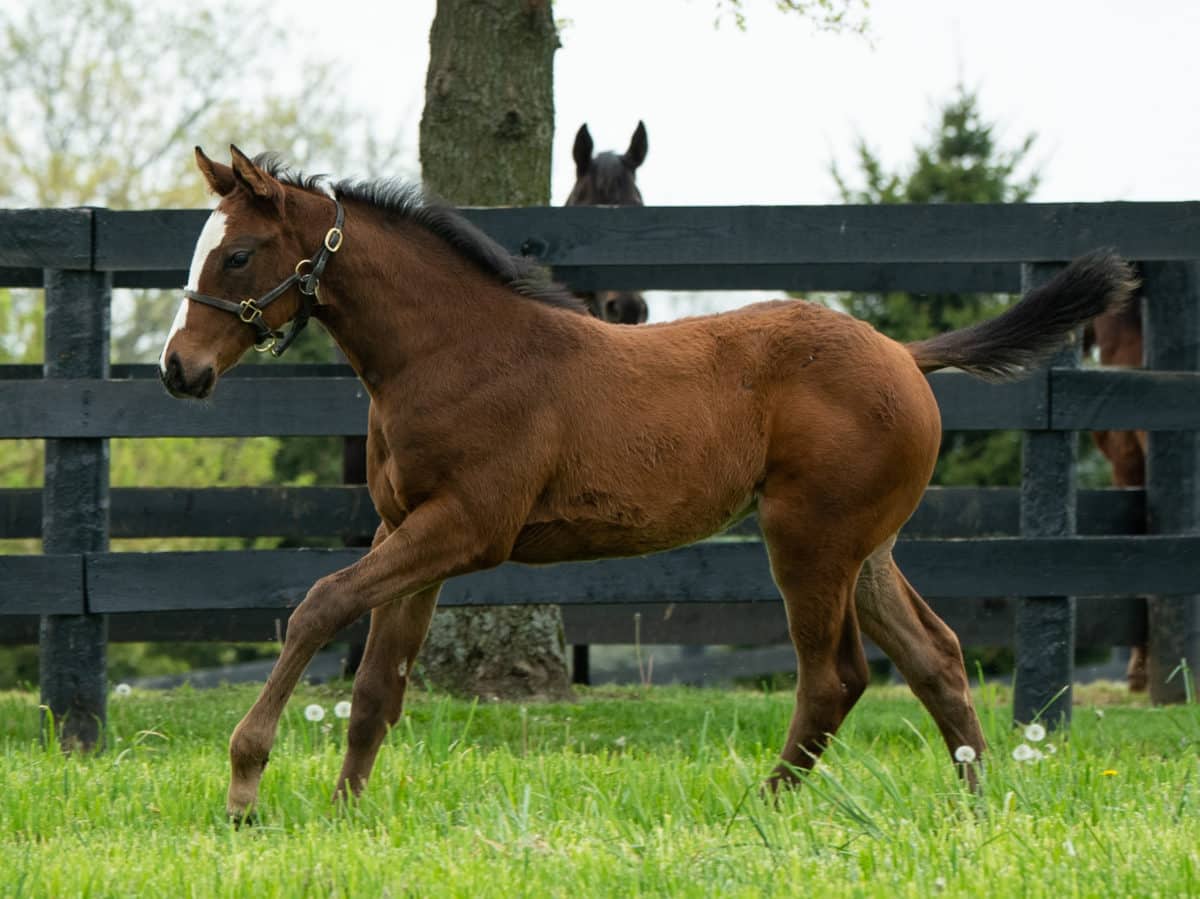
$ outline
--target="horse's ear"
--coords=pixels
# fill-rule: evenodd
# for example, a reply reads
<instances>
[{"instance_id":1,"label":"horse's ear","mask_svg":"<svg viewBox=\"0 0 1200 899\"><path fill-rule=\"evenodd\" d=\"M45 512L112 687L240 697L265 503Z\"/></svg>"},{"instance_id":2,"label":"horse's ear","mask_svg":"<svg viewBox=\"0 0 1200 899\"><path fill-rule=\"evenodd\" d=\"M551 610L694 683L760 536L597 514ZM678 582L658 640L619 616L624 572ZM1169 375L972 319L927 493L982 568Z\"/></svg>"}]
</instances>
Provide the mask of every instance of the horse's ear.
<instances>
[{"instance_id":1,"label":"horse's ear","mask_svg":"<svg viewBox=\"0 0 1200 899\"><path fill-rule=\"evenodd\" d=\"M232 169L228 166L215 162L207 157L198 145L194 149L196 164L203 175L211 192L219 196L224 196L233 191L236 185Z\"/></svg>"},{"instance_id":2,"label":"horse's ear","mask_svg":"<svg viewBox=\"0 0 1200 899\"><path fill-rule=\"evenodd\" d=\"M273 208L281 213L283 204L283 187L275 177L259 168L238 148L231 144L232 170L238 185L247 190L253 198Z\"/></svg>"},{"instance_id":3,"label":"horse's ear","mask_svg":"<svg viewBox=\"0 0 1200 899\"><path fill-rule=\"evenodd\" d=\"M643 122L639 120L628 149L622 157L626 166L632 170L636 170L644 161L648 151L648 139L646 130Z\"/></svg>"},{"instance_id":4,"label":"horse's ear","mask_svg":"<svg viewBox=\"0 0 1200 899\"><path fill-rule=\"evenodd\" d=\"M590 167L594 146L593 141L586 123L581 126L576 135L573 150L573 157L576 164L577 177L582 177L586 174Z\"/></svg>"}]
</instances>

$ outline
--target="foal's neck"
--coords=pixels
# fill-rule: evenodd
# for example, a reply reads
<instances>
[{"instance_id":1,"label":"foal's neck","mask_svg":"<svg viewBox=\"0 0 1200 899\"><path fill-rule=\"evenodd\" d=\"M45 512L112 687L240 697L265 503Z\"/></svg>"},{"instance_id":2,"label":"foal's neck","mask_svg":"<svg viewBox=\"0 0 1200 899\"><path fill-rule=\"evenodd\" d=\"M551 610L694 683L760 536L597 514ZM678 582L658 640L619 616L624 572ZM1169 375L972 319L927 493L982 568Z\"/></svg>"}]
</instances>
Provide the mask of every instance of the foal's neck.
<instances>
[{"instance_id":1,"label":"foal's neck","mask_svg":"<svg viewBox=\"0 0 1200 899\"><path fill-rule=\"evenodd\" d=\"M530 336L561 331L562 324L553 319L581 318L521 297L456 253L438 237L413 222L388 220L387 213L354 201L346 204L345 245L327 267L321 288L324 301L317 314L371 393L423 367L446 364L450 356L475 366L497 365L502 357L528 347Z\"/></svg>"}]
</instances>

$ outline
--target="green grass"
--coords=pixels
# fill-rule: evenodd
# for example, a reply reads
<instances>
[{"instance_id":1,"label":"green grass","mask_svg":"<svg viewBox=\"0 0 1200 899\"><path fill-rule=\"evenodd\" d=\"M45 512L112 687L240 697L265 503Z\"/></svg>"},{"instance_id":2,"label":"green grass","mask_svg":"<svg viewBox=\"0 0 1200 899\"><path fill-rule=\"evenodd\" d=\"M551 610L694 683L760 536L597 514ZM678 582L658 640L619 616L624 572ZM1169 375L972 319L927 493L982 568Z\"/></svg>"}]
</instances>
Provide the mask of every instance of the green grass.
<instances>
[{"instance_id":1,"label":"green grass","mask_svg":"<svg viewBox=\"0 0 1200 899\"><path fill-rule=\"evenodd\" d=\"M992 747L979 796L962 791L929 719L906 690L870 689L808 784L774 804L760 799L756 787L770 770L790 712L790 695L661 688L591 692L572 705L481 706L418 694L382 752L363 800L339 811L328 800L344 743L344 723L328 715L320 725L303 719L304 704L317 701L328 710L349 692L344 687L303 689L289 707L263 783L260 826L237 831L223 819L227 734L253 698L253 688L134 695L111 700L108 752L91 757L68 757L39 745L36 700L26 693L0 695L0 896L716 896L1200 896L1200 711L1196 706L1150 709L1125 704L1122 690L1090 693L1106 707L1078 706L1069 739L1050 735L1058 751L1037 763L1015 763L1010 753L1022 736L1009 730L1005 693L986 687L977 698Z\"/></svg>"}]
</instances>

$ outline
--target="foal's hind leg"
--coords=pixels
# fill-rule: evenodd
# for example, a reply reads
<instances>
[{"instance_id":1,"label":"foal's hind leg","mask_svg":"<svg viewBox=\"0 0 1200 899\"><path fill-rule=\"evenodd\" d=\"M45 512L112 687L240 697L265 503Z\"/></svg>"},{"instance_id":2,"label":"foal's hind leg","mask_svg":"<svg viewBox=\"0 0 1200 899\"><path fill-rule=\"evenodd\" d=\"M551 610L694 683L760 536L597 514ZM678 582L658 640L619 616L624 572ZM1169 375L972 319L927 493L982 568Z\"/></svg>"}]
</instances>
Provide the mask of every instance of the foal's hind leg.
<instances>
[{"instance_id":1,"label":"foal's hind leg","mask_svg":"<svg viewBox=\"0 0 1200 899\"><path fill-rule=\"evenodd\" d=\"M357 796L366 784L377 754L389 728L395 725L401 715L407 682L430 625L440 587L439 585L406 598L395 600L372 611L371 626L364 654L355 678L350 723L347 735L348 747L334 797L344 797L348 790Z\"/></svg>"},{"instance_id":2,"label":"foal's hind leg","mask_svg":"<svg viewBox=\"0 0 1200 899\"><path fill-rule=\"evenodd\" d=\"M810 769L868 684L869 676L852 598L855 580L861 561L853 552L824 540L817 542L790 522L786 511L765 502L760 505L760 520L769 550L773 575L784 599L788 617L789 631L797 654L798 676L795 708L780 761L768 784L773 789L796 780L798 770Z\"/></svg>"},{"instance_id":3,"label":"foal's hind leg","mask_svg":"<svg viewBox=\"0 0 1200 899\"><path fill-rule=\"evenodd\" d=\"M862 629L895 663L916 695L934 718L951 753L961 746L969 746L980 756L984 751L985 743L970 692L959 641L954 633L929 607L897 568L891 554L894 537L873 553L864 564L857 584L855 601ZM968 780L974 784L974 771L966 768Z\"/></svg>"}]
</instances>

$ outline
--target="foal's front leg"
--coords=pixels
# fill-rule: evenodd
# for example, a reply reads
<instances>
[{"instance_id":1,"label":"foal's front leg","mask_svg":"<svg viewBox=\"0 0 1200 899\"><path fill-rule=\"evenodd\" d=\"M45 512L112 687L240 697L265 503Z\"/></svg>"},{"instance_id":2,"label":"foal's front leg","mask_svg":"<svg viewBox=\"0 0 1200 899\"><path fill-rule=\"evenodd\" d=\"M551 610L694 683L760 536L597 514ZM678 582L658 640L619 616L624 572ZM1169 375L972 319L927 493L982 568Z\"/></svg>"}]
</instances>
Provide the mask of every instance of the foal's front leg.
<instances>
[{"instance_id":1,"label":"foal's front leg","mask_svg":"<svg viewBox=\"0 0 1200 899\"><path fill-rule=\"evenodd\" d=\"M371 609L432 587L448 577L500 561L462 507L452 500L430 501L414 510L399 527L357 563L317 581L290 617L283 650L254 705L234 730L230 743L231 776L227 804L228 813L237 821L245 817L255 803L259 783L276 735L279 718L296 684L314 654L340 631Z\"/></svg>"}]
</instances>

